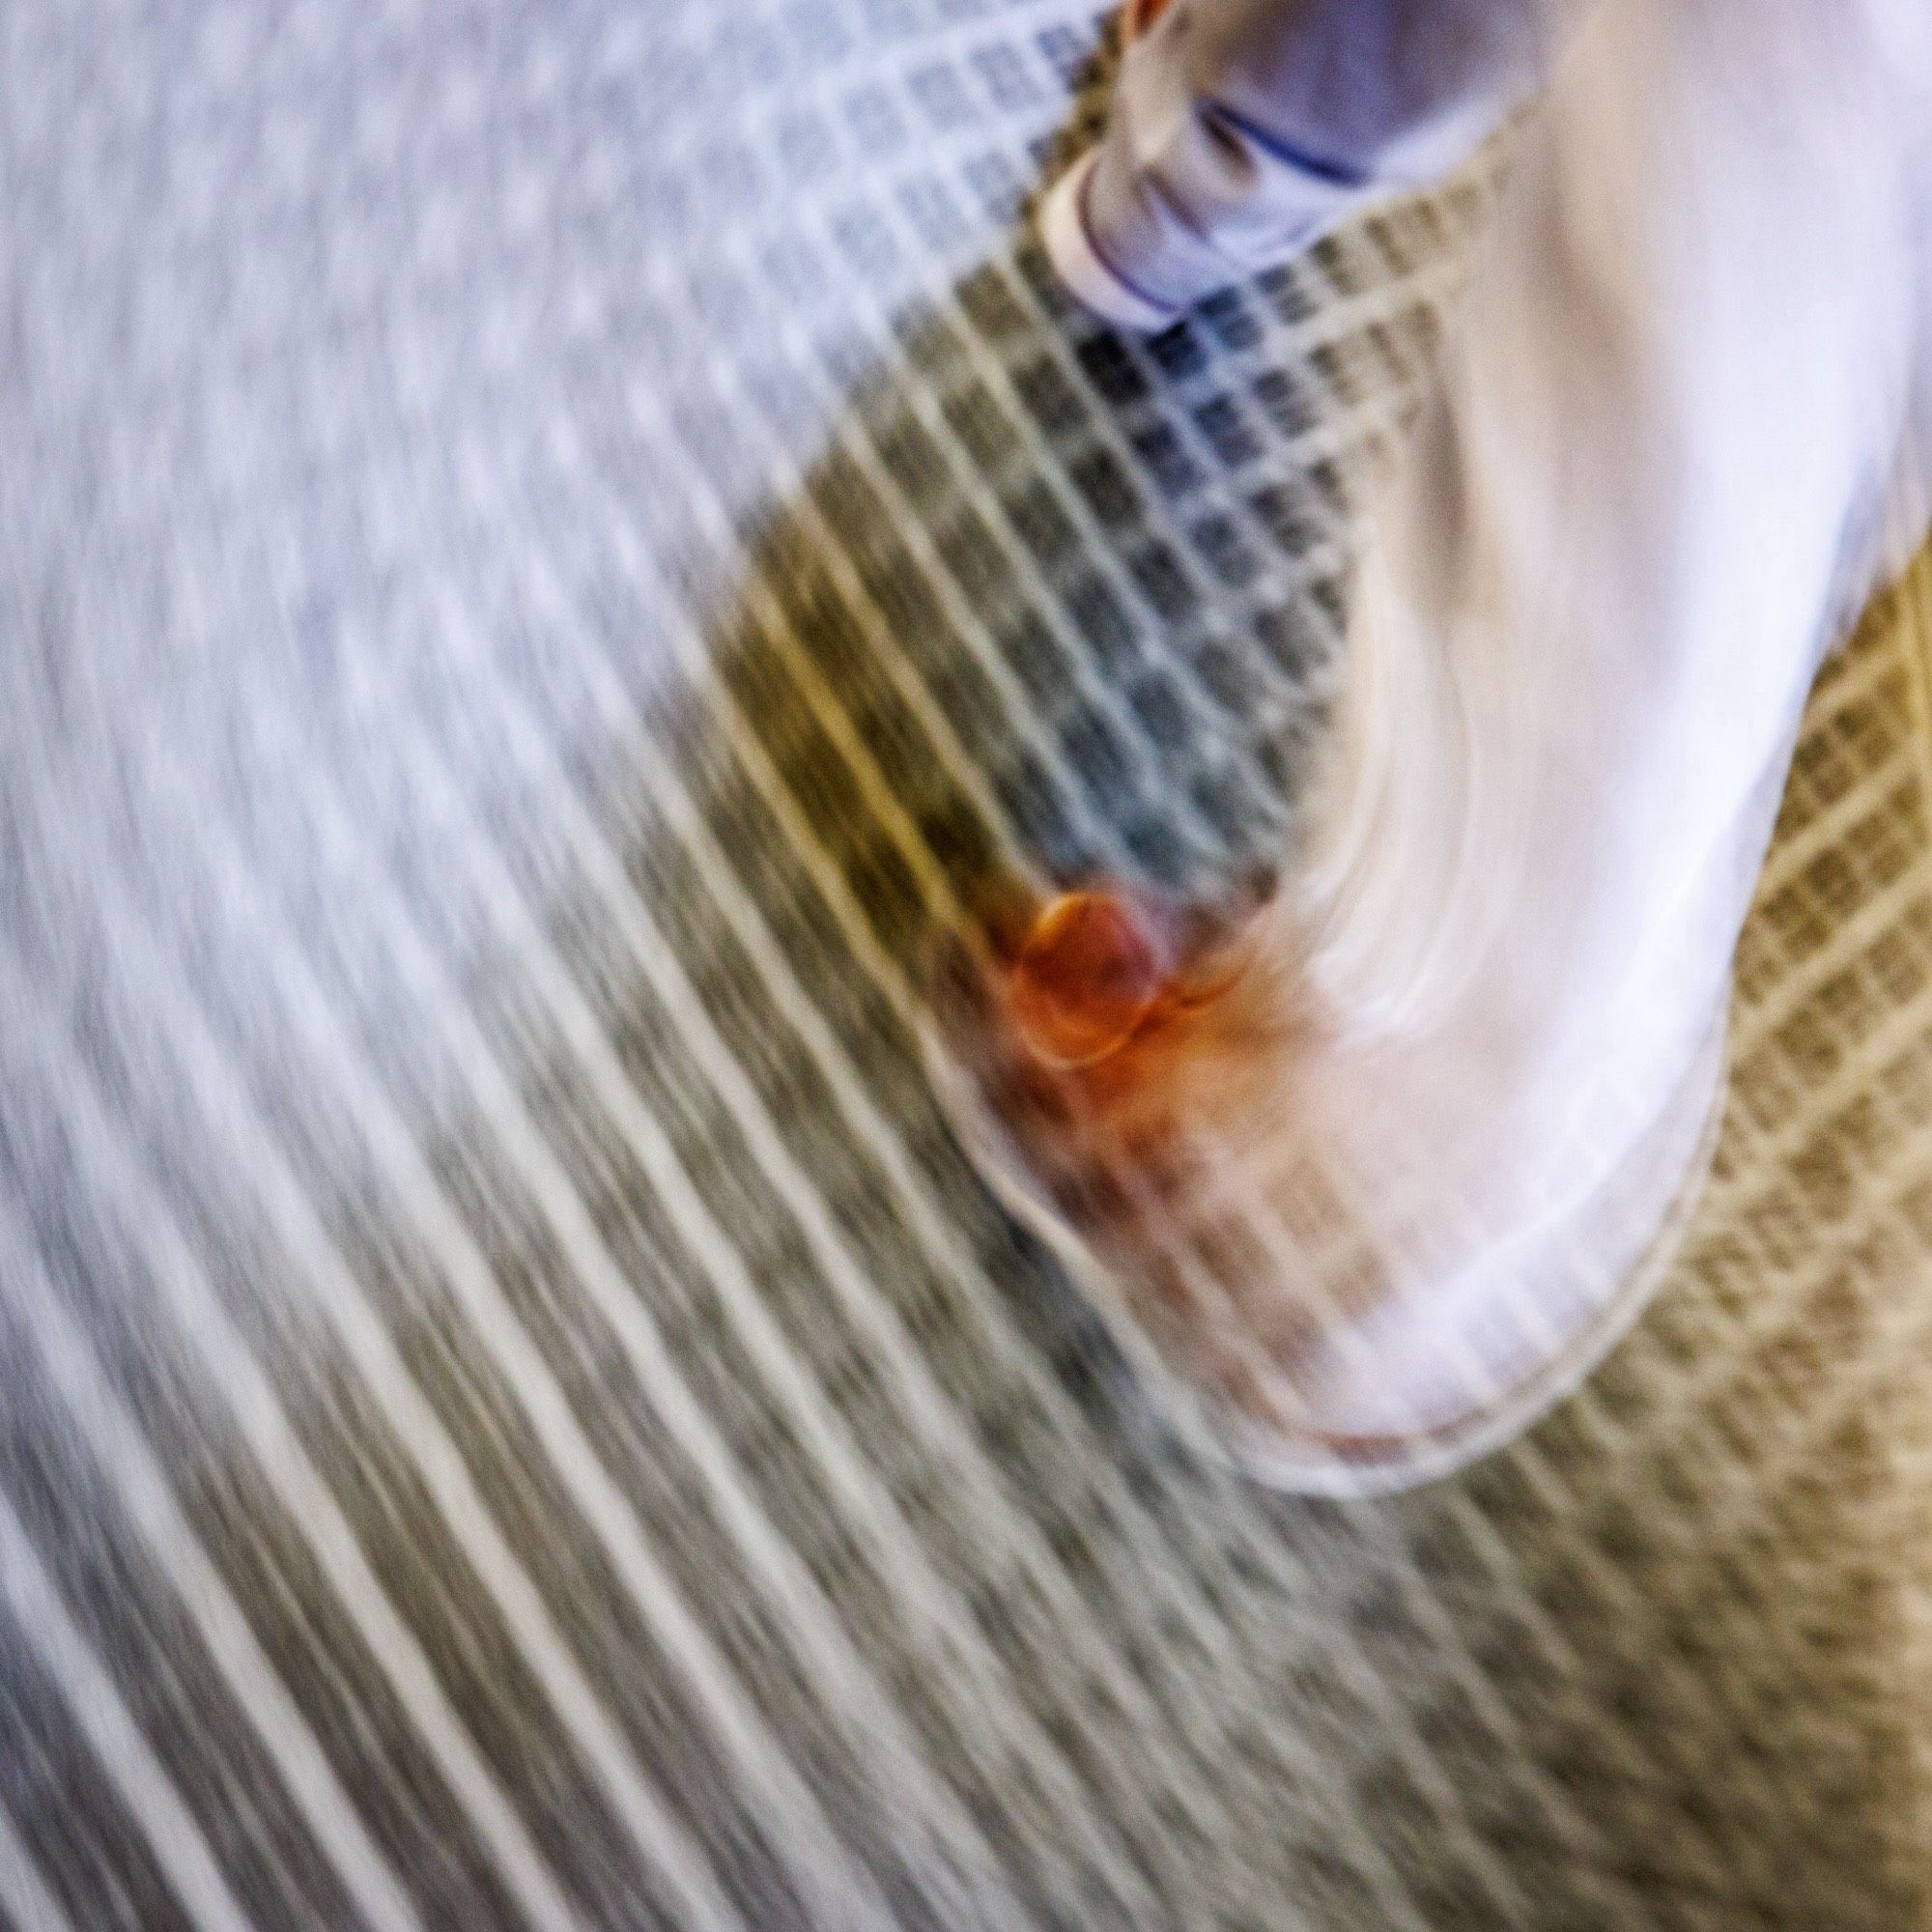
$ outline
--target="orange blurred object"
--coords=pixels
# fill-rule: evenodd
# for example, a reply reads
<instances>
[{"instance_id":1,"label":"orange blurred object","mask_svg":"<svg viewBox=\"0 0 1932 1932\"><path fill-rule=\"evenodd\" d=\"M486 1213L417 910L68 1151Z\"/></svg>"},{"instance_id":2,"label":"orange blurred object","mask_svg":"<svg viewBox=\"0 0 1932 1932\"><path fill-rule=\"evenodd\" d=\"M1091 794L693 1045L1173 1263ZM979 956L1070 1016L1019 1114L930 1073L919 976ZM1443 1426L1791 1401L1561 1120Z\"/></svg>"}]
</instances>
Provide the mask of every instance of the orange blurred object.
<instances>
[{"instance_id":1,"label":"orange blurred object","mask_svg":"<svg viewBox=\"0 0 1932 1932\"><path fill-rule=\"evenodd\" d=\"M1159 1005L1172 965L1170 953L1121 897L1101 891L1078 891L1054 897L1036 917L1010 971L1009 993L1013 1020L1028 1047L1042 1061L1067 1069L1091 1065L1122 1047Z\"/></svg>"}]
</instances>

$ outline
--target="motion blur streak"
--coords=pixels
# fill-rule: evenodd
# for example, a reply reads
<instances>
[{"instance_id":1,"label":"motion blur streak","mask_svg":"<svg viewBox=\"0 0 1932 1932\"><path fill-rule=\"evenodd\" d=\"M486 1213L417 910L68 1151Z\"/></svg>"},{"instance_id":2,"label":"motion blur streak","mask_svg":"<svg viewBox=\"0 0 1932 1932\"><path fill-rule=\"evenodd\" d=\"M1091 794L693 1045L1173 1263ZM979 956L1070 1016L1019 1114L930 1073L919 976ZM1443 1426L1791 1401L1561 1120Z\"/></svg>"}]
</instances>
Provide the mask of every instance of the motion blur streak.
<instances>
[{"instance_id":1,"label":"motion blur streak","mask_svg":"<svg viewBox=\"0 0 1932 1932\"><path fill-rule=\"evenodd\" d=\"M1359 1492L1436 1476L1518 1433L1597 1364L1654 1288L1713 1152L1732 955L1769 838L1804 699L1823 654L1923 535L1932 423L1932 14L1900 0L1855 6L1623 0L1589 14L1537 105L1422 410L1387 478L1371 481L1332 736L1313 755L1306 836L1219 999L1146 1025L1124 1052L1005 1096L1029 1048L993 1021L992 1122L961 1110L993 1160L1012 1163L1014 1203L1081 1267L1084 1237L1105 1261L1092 1291L1174 1371L1245 1468L1290 1488ZM1213 0L1179 0L1129 62L1181 67L1213 99L1259 85L1216 64L1273 43L1215 40ZM1173 224L1202 166L1188 142L1118 122ZM1184 216L1247 237L1288 185L1259 170ZM1345 39L1355 21L1290 7L1281 17ZM1164 235L1117 237L1134 273Z\"/></svg>"},{"instance_id":2,"label":"motion blur streak","mask_svg":"<svg viewBox=\"0 0 1932 1932\"><path fill-rule=\"evenodd\" d=\"M1921 465L1879 461L1923 361L1906 212L1912 13L1636 4L1552 18L1522 124L1438 192L1371 213L1350 199L1328 242L1140 341L1078 315L1032 237L1037 189L1094 146L1121 58L1091 0L0 0L0 1923L9 1932L942 1927L1906 1926L1927 1909L1932 1314L1932 596ZM1797 753L1736 961L1726 1103L1712 1179L1630 1339L1525 1438L1401 1500L1298 1501L1236 1475L1096 1313L1107 1240L1038 1208L930 1039L930 962L1094 880L1158 915L1189 967L1247 945L1332 874L1353 911L1295 981L1339 1039L1402 1026L1479 979L1526 895L1548 894L1549 1009L1572 1013L1581 928L1683 938L1710 1003L1791 738ZM1471 628L1435 685L1378 709L1374 639L1523 586L1503 539L1552 561L1547 624ZM1466 712L1512 758L1469 761L1475 815L1344 812L1355 781L1437 781L1425 697ZM1695 806L1710 915L1667 924L1634 867L1669 802ZM1471 859L1490 895L1386 899L1363 871L1427 851ZM1227 1283L1272 1282L1230 1212L1200 1258ZM1214 920L1264 867L1285 882L1257 926ZM1610 748L1619 783L1585 828L1567 811ZM1559 713L1589 727L1552 759L1531 726ZM1637 603L1657 702L1626 675ZM1588 876L1564 858L1587 830L1619 863ZM1762 811L1702 813L1762 769Z\"/></svg>"}]
</instances>

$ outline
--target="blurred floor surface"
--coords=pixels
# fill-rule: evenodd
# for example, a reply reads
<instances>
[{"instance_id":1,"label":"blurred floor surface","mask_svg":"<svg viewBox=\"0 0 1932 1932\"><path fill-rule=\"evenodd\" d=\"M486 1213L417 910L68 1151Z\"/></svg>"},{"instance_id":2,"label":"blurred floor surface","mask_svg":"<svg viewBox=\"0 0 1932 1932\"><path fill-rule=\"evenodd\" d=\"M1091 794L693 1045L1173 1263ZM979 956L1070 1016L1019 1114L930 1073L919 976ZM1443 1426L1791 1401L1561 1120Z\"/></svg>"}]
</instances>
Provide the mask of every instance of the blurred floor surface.
<instances>
[{"instance_id":1,"label":"blurred floor surface","mask_svg":"<svg viewBox=\"0 0 1932 1932\"><path fill-rule=\"evenodd\" d=\"M1932 1440L1924 1384L1932 1324L1932 564L1881 603L1820 684L1741 966L1734 1088L1719 1174L1681 1268L1611 1365L1528 1441L1456 1484L1389 1504L1278 1501L1188 1460L1147 1414L1052 1268L994 1209L934 1110L914 1041L924 944L1006 863L1208 884L1279 842L1337 626L1362 467L1416 383L1484 185L1393 214L1143 347L1067 315L1022 231L1022 199L1092 104L1105 40L1087 0L742 0L0 5L0 1921L16 1931L616 1927L1901 1927L1923 1915L1932 1861Z\"/></svg>"}]
</instances>

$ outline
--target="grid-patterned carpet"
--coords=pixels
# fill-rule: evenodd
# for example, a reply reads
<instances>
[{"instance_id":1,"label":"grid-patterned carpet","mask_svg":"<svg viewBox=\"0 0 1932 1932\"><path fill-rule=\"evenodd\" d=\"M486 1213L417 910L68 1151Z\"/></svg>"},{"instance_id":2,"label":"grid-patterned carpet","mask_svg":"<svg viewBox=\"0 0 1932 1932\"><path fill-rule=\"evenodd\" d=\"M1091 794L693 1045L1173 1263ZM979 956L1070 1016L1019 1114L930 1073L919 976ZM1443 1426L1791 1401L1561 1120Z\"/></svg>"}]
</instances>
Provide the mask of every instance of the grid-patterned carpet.
<instances>
[{"instance_id":1,"label":"grid-patterned carpet","mask_svg":"<svg viewBox=\"0 0 1932 1932\"><path fill-rule=\"evenodd\" d=\"M1088 0L577 0L497 8L455 0L0 0L0 1920L15 1931L693 1927L1903 1927L1923 1914L1932 1861L1932 1435L1922 1379L1932 1332L1932 565L1876 612L1821 685L1742 968L1735 1087L1719 1175L1684 1264L1611 1365L1529 1441L1451 1486L1374 1506L1281 1501L1191 1462L1149 1415L1049 1264L992 1206L934 1108L915 1038L927 939L1009 864L1210 880L1276 841L1338 616L1357 461L1401 407L1477 194L1395 215L1144 349L1100 335L1052 297L1019 217L1100 49Z\"/></svg>"}]
</instances>

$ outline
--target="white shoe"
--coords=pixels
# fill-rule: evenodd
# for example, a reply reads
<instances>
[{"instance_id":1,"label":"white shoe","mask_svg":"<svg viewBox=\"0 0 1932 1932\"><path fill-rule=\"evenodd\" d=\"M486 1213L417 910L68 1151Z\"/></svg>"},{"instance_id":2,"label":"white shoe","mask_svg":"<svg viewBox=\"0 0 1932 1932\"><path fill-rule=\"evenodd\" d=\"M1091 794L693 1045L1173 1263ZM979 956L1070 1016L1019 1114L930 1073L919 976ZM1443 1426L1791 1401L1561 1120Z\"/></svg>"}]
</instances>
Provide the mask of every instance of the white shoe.
<instances>
[{"instance_id":1,"label":"white shoe","mask_svg":"<svg viewBox=\"0 0 1932 1932\"><path fill-rule=\"evenodd\" d=\"M1226 101L1198 97L1191 43L1211 27L1195 19L1192 0L1139 2L1122 12L1123 55L1105 134L1046 192L1037 224L1048 261L1073 298L1102 321L1132 333L1158 333L1221 288L1295 258L1370 202L1377 192L1353 168L1299 153Z\"/></svg>"},{"instance_id":2,"label":"white shoe","mask_svg":"<svg viewBox=\"0 0 1932 1932\"><path fill-rule=\"evenodd\" d=\"M1509 1438L1587 1374L1654 1289L1709 1157L1719 1097L1730 959L1770 834L1806 693L1822 654L1872 586L1874 506L1932 453L1908 445L1924 356L1921 146L1932 72L1903 76L1874 51L1919 0L1626 0L1601 11L1534 130L1406 455L1376 505L1351 610L1343 696L1285 891L1229 944L1190 953L1159 913L1123 905L1053 915L991 977L976 1033L952 1032L957 1118L1009 1202L1064 1253L1149 1378L1257 1476L1294 1491L1364 1493L1429 1479Z\"/></svg>"},{"instance_id":3,"label":"white shoe","mask_svg":"<svg viewBox=\"0 0 1932 1932\"><path fill-rule=\"evenodd\" d=\"M1102 322L1129 333L1155 334L1175 325L1186 311L1182 308L1158 302L1115 272L1095 245L1087 214L1086 201L1099 154L1090 149L1048 189L1038 212L1038 229L1042 246L1059 279L1077 302Z\"/></svg>"}]
</instances>

